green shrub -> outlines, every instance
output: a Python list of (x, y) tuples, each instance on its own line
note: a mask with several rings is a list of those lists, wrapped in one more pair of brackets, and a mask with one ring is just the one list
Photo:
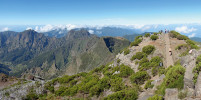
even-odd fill
[(196, 84), (198, 76), (198, 73), (194, 73), (193, 80), (194, 84)]
[(144, 87), (145, 89), (152, 88), (155, 86), (150, 83), (154, 80), (148, 80), (145, 85)]
[(139, 62), (139, 66), (141, 66), (145, 63), (149, 63), (149, 60), (146, 58), (142, 58)]
[(183, 48), (189, 49), (189, 45), (187, 44), (182, 44), (178, 45), (175, 49), (175, 50), (179, 50)]
[(151, 45), (146, 45), (148, 46), (144, 46), (142, 49), (142, 52), (146, 53), (148, 55), (154, 52), (155, 48), (155, 47)]
[(146, 33), (145, 36), (146, 37), (150, 37), (150, 33)]
[(60, 86), (59, 89), (54, 92), (57, 96), (60, 96), (63, 92), (64, 94), (64, 92), (67, 88), (63, 86)]
[(161, 94), (164, 95), (165, 93), (165, 89), (168, 88), (178, 88), (180, 90), (184, 87), (184, 83), (183, 79), (184, 79), (185, 68), (180, 65), (176, 65), (172, 67), (167, 71), (166, 76), (164, 79), (163, 83), (159, 86), (158, 85), (158, 90), (156, 92), (157, 94)]
[(10, 96), (10, 93), (9, 92), (5, 92), (5, 96), (8, 96), (6, 97)]
[(141, 35), (138, 36), (137, 37), (136, 35), (135, 40), (140, 39), (142, 39), (143, 36)]
[(112, 78), (110, 83), (112, 91), (116, 91), (114, 92), (119, 91), (123, 89), (124, 89), (124, 85), (122, 81), (122, 78), (115, 76), (117, 77), (113, 77), (113, 80)]
[(134, 39), (136, 40), (129, 45), (132, 46), (138, 46), (140, 42), (141, 44), (142, 40), (143, 39)]
[(164, 67), (160, 67), (158, 71), (159, 75), (160, 77), (160, 75), (165, 74), (166, 71)]
[(201, 63), (201, 55), (199, 55), (196, 59), (196, 63), (197, 65), (200, 61)]
[(158, 95), (154, 95), (154, 96), (148, 98), (147, 100), (163, 100), (163, 97)]
[(158, 68), (154, 67), (152, 69), (152, 75), (155, 76), (158, 74)]
[(124, 50), (124, 55), (126, 55), (130, 53), (130, 50), (128, 48)]
[(165, 81), (167, 88), (175, 88), (182, 89), (184, 85), (183, 79), (184, 79), (185, 68), (180, 65), (177, 65), (173, 67), (167, 72), (166, 76), (165, 80), (166, 79)]
[(190, 38), (186, 37), (188, 36), (182, 35), (179, 33), (175, 31), (170, 31), (169, 35), (171, 36), (169, 37), (176, 38), (179, 40), (188, 40)]
[(181, 35), (177, 35), (176, 38), (179, 40), (185, 40), (189, 39), (187, 36), (183, 35), (179, 34)]
[(97, 84), (95, 85), (91, 88), (90, 89), (89, 91), (91, 96), (96, 95), (100, 95), (100, 93), (104, 90), (101, 90), (105, 88), (102, 88), (100, 84)]
[(162, 63), (162, 61), (161, 57), (157, 56), (156, 56), (152, 58), (151, 57), (150, 63), (150, 67), (158, 67), (159, 65), (161, 61)]
[(90, 88), (94, 86), (94, 85), (98, 83), (99, 79), (98, 80), (98, 76), (87, 76), (87, 78), (86, 76), (84, 80), (82, 80), (82, 81), (79, 85), (78, 83), (79, 89), (79, 91), (83, 93), (89, 93)]
[(132, 89), (125, 89), (127, 90), (122, 90), (109, 95), (108, 96), (103, 99), (105, 100), (137, 100), (138, 96), (138, 92), (136, 90)]
[(154, 35), (158, 35), (158, 33), (156, 32), (153, 33)]
[(135, 61), (135, 64), (139, 64), (139, 61)]
[(194, 78), (193, 76), (194, 85), (197, 81), (197, 80), (199, 73), (201, 70), (201, 55), (199, 55), (196, 59), (196, 67), (193, 68)]
[(146, 71), (138, 71), (138, 72), (132, 75), (131, 75), (130, 79), (132, 83), (141, 84), (145, 83), (143, 82), (145, 81), (149, 79), (150, 79), (150, 77)]
[(121, 66), (120, 64), (120, 76), (123, 77), (127, 77), (134, 73), (133, 69), (130, 68), (132, 67), (127, 66), (122, 64)]
[(151, 37), (151, 40), (157, 40), (159, 37), (156, 35), (151, 35), (150, 39)]
[(189, 49), (189, 45), (187, 44), (182, 44), (178, 45), (175, 49), (175, 50), (179, 50), (183, 48), (185, 48)]
[(117, 63), (120, 63), (121, 60), (119, 59), (117, 59)]
[(39, 98), (37, 94), (36, 93), (32, 87), (29, 92), (26, 96), (26, 100), (37, 100)]
[(189, 45), (190, 45), (191, 49), (198, 49), (198, 47), (195, 42), (189, 39), (185, 41), (187, 42), (186, 43)]
[(138, 70), (143, 71), (144, 71), (148, 69), (150, 69), (150, 65), (149, 67), (150, 63), (149, 60), (146, 58), (141, 58), (143, 59), (139, 61), (139, 65)]
[(170, 31), (169, 35), (171, 36), (169, 37), (176, 38), (177, 38), (178, 34), (179, 35), (181, 34), (173, 30), (171, 31)]
[(146, 57), (146, 54), (142, 52), (138, 52), (134, 55), (133, 55), (131, 59), (132, 61), (136, 59), (140, 60), (144, 57)]
[(75, 77), (76, 76), (72, 76), (64, 75), (63, 77), (59, 78), (58, 77), (58, 81), (61, 85), (63, 83), (67, 83), (74, 79)]
[(77, 86), (73, 86), (73, 87), (67, 89), (60, 95), (63, 96), (73, 96), (77, 93), (78, 89), (78, 87)]
[(99, 84), (94, 85), (92, 88), (91, 87), (89, 91), (91, 96), (95, 95), (99, 96), (101, 92), (103, 92), (106, 87), (107, 90), (110, 86), (109, 81), (110, 80), (109, 77), (105, 76), (107, 77), (102, 78), (98, 83)]
[(51, 91), (50, 92), (54, 93), (54, 85), (53, 81), (50, 81), (46, 83), (45, 84), (44, 88), (47, 90)]

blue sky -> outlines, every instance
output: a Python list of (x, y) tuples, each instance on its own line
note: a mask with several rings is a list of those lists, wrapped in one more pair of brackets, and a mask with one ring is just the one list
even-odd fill
[(54, 25), (63, 24), (75, 24), (96, 25), (113, 25), (136, 24), (173, 24), (196, 23), (201, 23), (201, 0), (0, 0), (0, 25), (35, 25), (56, 24)]

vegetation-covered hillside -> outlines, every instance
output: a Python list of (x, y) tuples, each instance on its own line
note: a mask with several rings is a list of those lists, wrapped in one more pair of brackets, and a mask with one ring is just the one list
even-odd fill
[[(1, 71), (7, 74), (20, 77), (18, 76), (29, 74), (33, 74), (42, 77), (47, 78), (56, 77), (59, 75), (63, 75), (64, 73), (73, 74), (78, 72), (87, 71), (92, 69), (99, 65), (108, 63), (108, 62), (112, 61), (116, 54), (122, 49), (129, 45), (129, 41), (121, 38), (105, 37), (98, 37), (95, 35), (91, 34), (86, 30), (83, 29), (79, 30), (71, 30), (66, 37), (60, 38), (48, 37), (36, 32), (32, 30), (27, 30), (23, 32), (15, 34), (11, 36), (5, 36), (10, 34), (2, 33), (0, 36), (3, 38), (0, 53), (0, 58), (1, 58), (0, 62), (6, 66), (10, 69), (5, 72), (5, 68), (3, 69), (1, 67)], [(12, 34), (14, 33), (9, 33)]]

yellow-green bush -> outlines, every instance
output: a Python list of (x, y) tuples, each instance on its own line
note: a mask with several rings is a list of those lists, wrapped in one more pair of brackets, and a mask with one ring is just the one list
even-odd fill
[(150, 39), (151, 37), (151, 40), (157, 40), (159, 37), (156, 35), (151, 35)]
[(146, 45), (148, 46), (144, 46), (142, 49), (142, 52), (146, 53), (148, 55), (154, 52), (155, 48), (155, 47), (151, 45)]
[(163, 83), (159, 86), (157, 88), (159, 89), (155, 92), (158, 94), (160, 94), (164, 95), (165, 93), (165, 89), (168, 88), (177, 88), (181, 90), (184, 86), (184, 80), (183, 80), (184, 78), (185, 68), (180, 65), (176, 65), (172, 67), (167, 71), (166, 76), (164, 79)]
[(130, 79), (132, 83), (141, 84), (143, 84), (146, 80), (150, 79), (150, 78), (149, 74), (145, 71), (139, 71), (135, 73), (136, 74), (131, 75)]

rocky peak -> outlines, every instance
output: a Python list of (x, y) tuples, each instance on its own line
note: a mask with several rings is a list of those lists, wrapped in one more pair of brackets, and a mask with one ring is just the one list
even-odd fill
[(76, 39), (86, 37), (90, 37), (91, 35), (88, 31), (84, 29), (79, 29), (81, 30), (71, 30), (68, 32), (67, 39)]

